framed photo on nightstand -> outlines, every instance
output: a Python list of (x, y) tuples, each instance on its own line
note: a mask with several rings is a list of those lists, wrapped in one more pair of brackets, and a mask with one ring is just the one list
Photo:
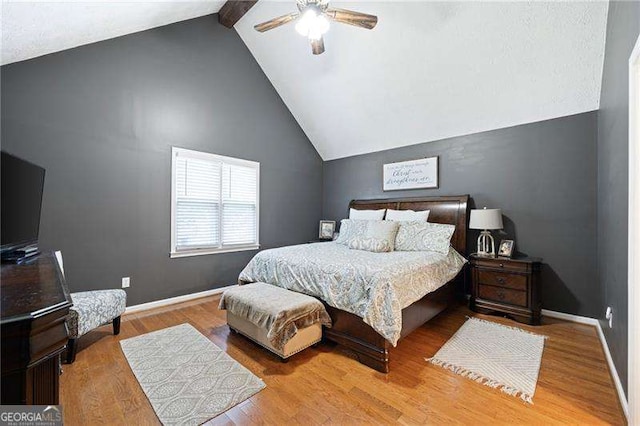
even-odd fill
[(319, 239), (324, 240), (332, 240), (335, 231), (336, 223), (335, 221), (321, 220), (319, 227)]
[(498, 252), (498, 256), (511, 258), (513, 254), (514, 248), (514, 240), (502, 240), (500, 244)]

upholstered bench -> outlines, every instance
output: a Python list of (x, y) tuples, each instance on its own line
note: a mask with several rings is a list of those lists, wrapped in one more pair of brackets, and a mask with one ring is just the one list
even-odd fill
[(101, 290), (70, 293), (73, 305), (67, 318), (67, 325), (69, 333), (69, 339), (67, 347), (67, 363), (74, 362), (77, 350), (77, 339), (88, 332), (106, 323), (113, 322), (113, 331), (114, 335), (118, 335), (120, 330), (120, 317), (124, 313), (126, 306), (126, 294), (124, 290), (116, 289)]
[(231, 329), (240, 333), (284, 359), (289, 357), (319, 342), (322, 337), (322, 326), (331, 327), (331, 320), (323, 304), (313, 297), (265, 283), (259, 282), (240, 286), (223, 292), (219, 308), (227, 310), (227, 323)]

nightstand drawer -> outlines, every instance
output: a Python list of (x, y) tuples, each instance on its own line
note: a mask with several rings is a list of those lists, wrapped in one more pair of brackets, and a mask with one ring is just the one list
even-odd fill
[(489, 268), (495, 270), (503, 270), (516, 272), (527, 273), (531, 271), (530, 267), (527, 263), (517, 262), (512, 261), (509, 259), (501, 259), (497, 258), (487, 259), (476, 258), (474, 261), (476, 266), (479, 268)]
[(479, 298), (504, 303), (525, 307), (527, 306), (527, 292), (523, 291), (515, 290), (488, 285), (479, 284), (478, 287)]
[(478, 270), (478, 280), (479, 284), (485, 284), (524, 291), (527, 291), (527, 276), (510, 273), (505, 273), (483, 270)]

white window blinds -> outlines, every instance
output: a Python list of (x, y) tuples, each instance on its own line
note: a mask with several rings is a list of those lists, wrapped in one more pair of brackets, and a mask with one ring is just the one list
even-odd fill
[(223, 244), (251, 244), (257, 242), (257, 207), (256, 203), (257, 195), (257, 172), (255, 168), (227, 164), (223, 164), (222, 169), (222, 240)]
[(172, 149), (172, 255), (202, 254), (245, 249), (254, 249), (258, 247), (258, 235), (259, 163), (227, 157), (176, 148)]

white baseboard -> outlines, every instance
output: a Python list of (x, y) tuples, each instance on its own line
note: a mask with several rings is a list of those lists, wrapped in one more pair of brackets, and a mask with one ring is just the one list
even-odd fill
[(605, 356), (607, 360), (614, 382), (623, 411), (628, 423), (629, 421), (629, 408), (627, 399), (614, 363), (604, 334), (601, 325), (598, 320), (597, 328), (598, 334), (604, 350)]
[(542, 314), (544, 316), (560, 319), (572, 322), (590, 325), (596, 327), (597, 331), (614, 383), (624, 414), (629, 423), (629, 408), (626, 396), (616, 368), (614, 363), (600, 322), (598, 319), (542, 309)]
[(200, 292), (159, 300), (126, 307), (125, 314), (133, 313), (169, 305), (187, 301), (208, 296), (219, 294), (226, 290), (236, 286), (237, 285), (232, 285)]
[(593, 318), (576, 315), (560, 312), (542, 309), (541, 314), (548, 317), (555, 318), (571, 322), (590, 325), (595, 326), (599, 326), (599, 322), (597, 319)]

